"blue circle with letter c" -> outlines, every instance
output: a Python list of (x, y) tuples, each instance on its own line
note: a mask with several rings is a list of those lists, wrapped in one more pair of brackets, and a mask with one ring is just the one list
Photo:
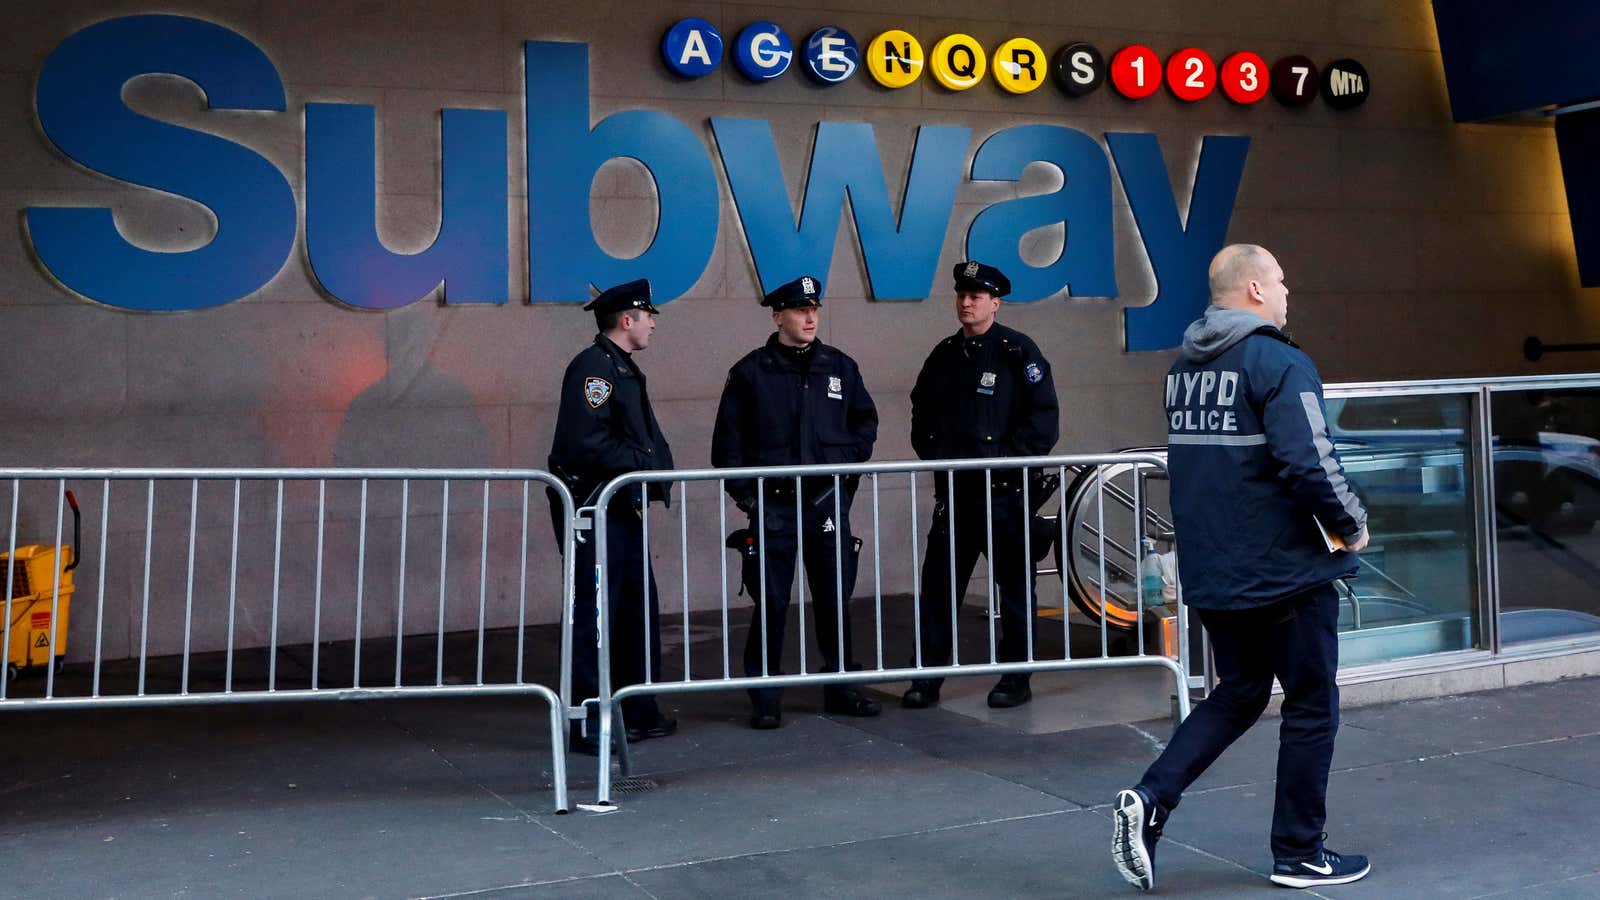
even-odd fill
[(818, 29), (808, 39), (805, 46), (805, 73), (817, 81), (826, 84), (837, 84), (849, 80), (860, 67), (860, 50), (854, 38), (842, 28), (829, 26)]
[(714, 71), (721, 62), (724, 50), (722, 38), (717, 28), (708, 21), (698, 18), (686, 18), (673, 25), (665, 34), (662, 41), (662, 52), (664, 61), (669, 69), (681, 77), (690, 79), (702, 77)]
[(772, 22), (758, 21), (747, 26), (740, 33), (733, 50), (733, 62), (741, 73), (751, 80), (759, 82), (775, 78), (786, 72), (793, 58), (793, 42), (780, 26)]

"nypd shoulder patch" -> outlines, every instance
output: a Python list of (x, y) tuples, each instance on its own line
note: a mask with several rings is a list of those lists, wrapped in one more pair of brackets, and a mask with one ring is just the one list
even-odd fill
[(614, 388), (611, 383), (602, 378), (591, 376), (584, 380), (584, 396), (589, 405), (593, 408), (598, 408), (608, 401)]
[(1041, 381), (1044, 375), (1042, 368), (1037, 362), (1028, 362), (1024, 370), (1027, 380), (1031, 383), (1037, 383)]

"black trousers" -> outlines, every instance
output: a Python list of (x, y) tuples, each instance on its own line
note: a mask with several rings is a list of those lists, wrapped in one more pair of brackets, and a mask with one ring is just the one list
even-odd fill
[(1260, 717), (1268, 702), (1274, 677), (1284, 686), (1271, 847), (1275, 859), (1302, 859), (1320, 852), (1328, 777), (1339, 720), (1339, 693), (1336, 685), (1338, 597), (1330, 583), (1260, 608), (1237, 611), (1199, 610), (1199, 615), (1210, 635), (1220, 684), (1175, 731), (1167, 747), (1139, 782), (1163, 807), (1175, 808), (1184, 790)]
[[(801, 548), (800, 530), (803, 526), (803, 566), (810, 590), (815, 635), (822, 662), (820, 667), (810, 662), (809, 671), (838, 672), (854, 667), (853, 638), (848, 609), (840, 622), (841, 595), (846, 605), (854, 589), (859, 558), (849, 526), (850, 496), (843, 499), (836, 517), (831, 493), (819, 503), (805, 498), (798, 518), (792, 495), (785, 499), (769, 495), (765, 504), (765, 526), (752, 515), (749, 528), (759, 536), (757, 548), (765, 544), (765, 605), (762, 601), (761, 555), (745, 556), (740, 577), (753, 602), (751, 624), (744, 650), (744, 666), (747, 677), (763, 675), (762, 630), (765, 622), (766, 646), (766, 674), (783, 674), (782, 660), (791, 589)], [(781, 689), (766, 688), (750, 692), (756, 702), (781, 697)], [(842, 549), (842, 565), (836, 573), (836, 547)]]
[[(660, 680), (659, 601), (653, 570), (644, 573), (645, 552), (642, 543), (642, 520), (626, 499), (618, 498), (607, 517), (607, 577), (610, 624), (610, 663), (612, 690), (644, 682), (646, 653), (655, 680)], [(584, 540), (577, 544), (575, 555), (575, 593), (572, 666), (572, 686), (575, 700), (599, 696), (594, 531), (578, 533)], [(627, 697), (621, 704), (629, 727), (649, 727), (661, 717), (653, 694)], [(591, 723), (596, 719), (595, 711), (591, 709)]]
[[(923, 666), (948, 666), (952, 657), (952, 566), (950, 530), (954, 526), (954, 599), (958, 613), (978, 557), (989, 553), (989, 515), (982, 483), (964, 489), (958, 479), (953, 514), (949, 503), (937, 500), (922, 569), (919, 611)], [(1020, 489), (996, 487), (992, 490), (994, 583), (1000, 599), (1001, 628), (996, 655), (1001, 663), (1027, 660), (1028, 638), (1035, 612), (1035, 566), (1025, 553), (1024, 535), (1029, 518), (1023, 509)]]

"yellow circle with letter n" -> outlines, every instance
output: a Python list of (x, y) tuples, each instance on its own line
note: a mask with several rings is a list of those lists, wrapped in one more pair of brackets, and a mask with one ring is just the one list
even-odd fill
[(933, 48), (930, 63), (935, 79), (943, 86), (953, 91), (967, 90), (981, 82), (988, 68), (985, 52), (977, 40), (969, 35), (958, 33), (942, 38)]
[(895, 89), (906, 87), (915, 82), (923, 72), (925, 60), (921, 45), (913, 35), (901, 30), (891, 30), (879, 34), (869, 43), (863, 56), (862, 61), (875, 81), (884, 87)]
[(1049, 63), (1042, 49), (1036, 42), (1024, 37), (1016, 37), (1005, 42), (995, 51), (993, 59), (994, 78), (1003, 89), (1012, 94), (1023, 94), (1031, 92), (1044, 83), (1049, 69)]

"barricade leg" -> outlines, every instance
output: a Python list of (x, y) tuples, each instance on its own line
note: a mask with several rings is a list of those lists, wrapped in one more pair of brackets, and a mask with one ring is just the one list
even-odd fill
[(569, 810), (567, 776), (567, 716), (565, 708), (559, 696), (547, 691), (543, 695), (549, 706), (549, 719), (552, 757), (552, 776), (555, 798), (555, 809), (558, 814), (566, 814)]

